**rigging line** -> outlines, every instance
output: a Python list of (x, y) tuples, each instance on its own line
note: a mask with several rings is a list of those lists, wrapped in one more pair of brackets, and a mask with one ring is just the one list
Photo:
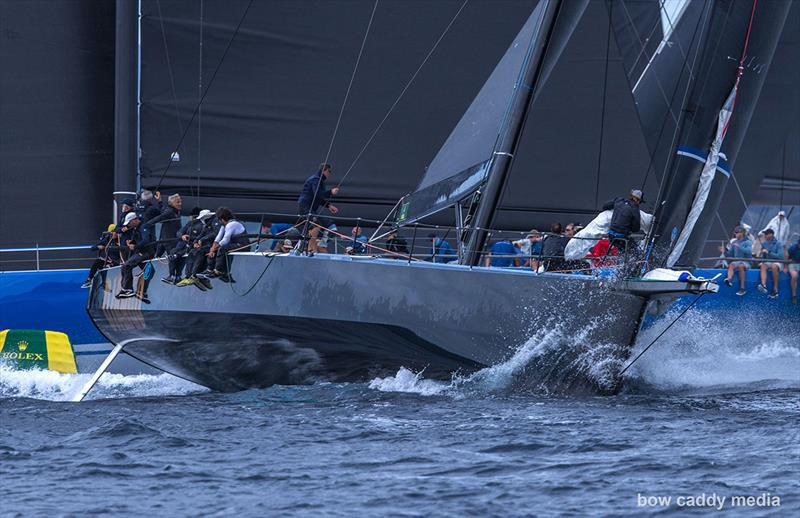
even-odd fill
[[(378, 0), (375, 1), (364, 35), (344, 98), (340, 108), (337, 120), (323, 164), (327, 164), (329, 159), (346, 105), (363, 53), (370, 31), (378, 4)], [(321, 167), (319, 173), (320, 177), (317, 182), (306, 219), (306, 223), (303, 229), (302, 235), (306, 237), (308, 229), (308, 224), (311, 218), (322, 181), (323, 172)], [(306, 241), (303, 246), (308, 246)], [(341, 185), (340, 181), (337, 187)]]
[[(199, 48), (198, 81), (198, 106), (201, 102), (202, 98), (202, 91), (203, 79), (202, 75), (203, 61), (203, 39), (204, 17), (204, 0), (200, 0), (199, 5), (199, 16), (200, 20), (199, 35)], [(202, 109), (201, 106), (198, 110), (197, 161), (197, 174), (196, 205), (200, 207), (200, 185), (201, 163), (201, 142), (202, 120)]]
[(696, 297), (673, 321), (632, 360), (629, 364), (620, 371), (619, 375), (620, 377), (648, 350), (676, 323), (702, 298), (705, 293), (702, 293)]
[(599, 202), (599, 192), (601, 171), (603, 150), (604, 134), (604, 127), (606, 110), (607, 92), (608, 76), (610, 52), (611, 34), (612, 30), (613, 0), (611, 0), (608, 5), (608, 24), (604, 73), (603, 92), (602, 99), (600, 125), (600, 129), (597, 166), (595, 193), (595, 209), (597, 209)]
[[(640, 56), (645, 55), (646, 50), (646, 46), (634, 24), (633, 18), (628, 9), (625, 1), (623, 0), (621, 4), (631, 25), (641, 48), (639, 53), (631, 68), (632, 72), (635, 68)], [(675, 122), (677, 123), (677, 117), (673, 111), (670, 101), (662, 84), (657, 75), (656, 74), (655, 79), (663, 98), (667, 105), (670, 114)], [(628, 83), (631, 89), (631, 92), (635, 92), (636, 88), (647, 70), (647, 66), (640, 76), (639, 79), (635, 85), (630, 86), (630, 78), (628, 78)], [(661, 21), (657, 20), (647, 39), (649, 41)], [(648, 66), (655, 57), (655, 53), (648, 62)], [(663, 8), (663, 0), (660, 7)]]
[(419, 66), (404, 87), (381, 121), (371, 135), (359, 152), (345, 174), (339, 182), (338, 186), (341, 186), (345, 179), (353, 169), (360, 158), (371, 143), (403, 96), (414, 81), (419, 73), (436, 49), (467, 4), (470, 0), (464, 0), (460, 7), (443, 31)]
[[(182, 144), (192, 123), (197, 115), (199, 110), (213, 83), (230, 49), (232, 44), (239, 32), (248, 12), (254, 1), (250, 0), (249, 1), (220, 59), (212, 75), (208, 85), (200, 100), (195, 108), (189, 121), (175, 149), (177, 151)], [(155, 190), (159, 190), (163, 180), (170, 167), (173, 162), (171, 158), (161, 175), (159, 181)]]
[[(655, 146), (650, 155), (650, 159), (640, 188), (644, 190), (651, 171), (653, 170), (656, 156), (666, 128), (669, 117), (665, 116), (660, 128), (659, 133), (655, 142)], [(689, 56), (681, 54), (684, 59), (681, 68), (681, 77), (685, 68), (689, 74), (689, 79), (693, 78), (692, 70), (696, 62), (700, 45), (698, 44), (695, 54), (695, 58), (691, 65), (687, 66), (689, 61)], [(702, 24), (703, 17), (701, 12), (701, 16), (698, 19), (690, 42), (689, 49), (693, 46), (697, 37), (698, 33)], [(670, 110), (680, 89), (681, 83), (678, 79), (675, 84), (671, 97), (669, 101)], [(685, 106), (689, 91), (690, 81), (687, 79), (687, 87), (680, 105), (679, 113), (683, 111)], [(674, 146), (676, 135), (680, 128), (680, 124), (676, 122), (673, 134), (672, 146), (670, 149)], [(660, 195), (664, 179), (663, 176), (659, 180), (659, 193)], [(669, 162), (665, 165), (665, 169)]]
[(365, 47), (379, 2), (379, 0), (375, 0), (368, 24), (367, 25), (361, 45), (342, 104), (340, 108), (338, 118), (334, 130), (325, 158), (324, 163), (328, 162), (340, 124), (351, 90)]
[[(691, 41), (689, 48), (694, 44), (695, 38), (698, 29), (702, 28), (700, 34), (700, 39), (696, 45), (694, 57), (692, 63), (688, 68), (689, 72), (689, 76), (680, 106), (680, 113), (684, 113), (686, 109), (690, 92), (692, 89), (692, 79), (693, 75), (691, 72), (698, 61), (698, 58), (702, 45), (703, 35), (707, 28), (708, 23), (701, 23), (704, 17), (700, 16)], [(677, 124), (673, 132), (671, 142), (668, 148), (668, 153), (675, 153), (677, 142), (681, 128), (681, 124)], [(664, 191), (665, 182), (667, 179), (667, 169), (670, 165), (671, 161), (667, 160), (664, 166), (659, 184), (659, 197), (656, 199), (658, 204), (660, 196)], [(711, 13), (711, 7), (708, 6), (706, 18), (709, 18)], [(680, 80), (676, 84), (675, 94), (677, 94), (680, 84)], [(688, 64), (688, 54), (685, 60), (684, 65)], [(666, 118), (661, 130), (663, 131), (666, 124)], [(648, 167), (645, 182), (650, 172)], [(655, 231), (655, 224), (650, 228)], [(657, 142), (660, 142), (660, 135)], [(656, 156), (654, 151), (653, 158)]]
[(164, 49), (171, 89), (178, 127), (178, 134), (180, 135), (183, 131), (183, 129), (177, 97), (173, 70), (171, 62), (167, 39), (162, 13), (161, 0), (157, 0), (157, 6), (160, 26)]

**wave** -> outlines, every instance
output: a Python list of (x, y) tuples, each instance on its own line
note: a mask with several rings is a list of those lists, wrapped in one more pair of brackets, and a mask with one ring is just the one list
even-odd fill
[[(632, 366), (625, 383), (661, 391), (675, 389), (684, 390), (691, 387), (702, 388), (724, 386), (732, 390), (737, 387), (764, 386), (768, 381), (781, 388), (791, 387), (800, 388), (800, 339), (769, 323), (751, 323), (744, 320), (727, 320), (711, 311), (693, 308), (680, 320)], [(666, 316), (641, 333), (634, 352), (634, 356), (676, 317), (675, 311), (670, 311)]]
[[(63, 374), (48, 370), (19, 370), (0, 364), (0, 399), (15, 398), (28, 398), (55, 401), (69, 401), (83, 386), (91, 378), (91, 374)], [(168, 374), (149, 375), (145, 374), (133, 375), (125, 375), (110, 373), (104, 373), (86, 398), (92, 400), (118, 398), (182, 395), (204, 392), (208, 389)]]
[[(613, 344), (587, 344), (588, 337), (596, 324), (568, 333), (559, 328), (536, 333), (520, 346), (508, 360), (466, 376), (455, 375), (449, 382), (424, 379), (424, 373), (402, 368), (393, 376), (372, 379), (368, 387), (381, 391), (414, 393), (425, 396), (444, 395), (460, 397), (470, 394), (487, 394), (509, 392), (532, 392), (576, 395), (614, 392), (620, 388), (627, 393), (656, 393), (685, 392), (692, 389), (713, 389), (726, 392), (800, 388), (800, 344), (797, 338), (779, 328), (725, 321), (712, 312), (693, 308), (677, 322), (634, 364), (620, 381), (618, 374), (626, 361), (623, 347)], [(630, 357), (633, 358), (679, 315), (675, 308), (641, 332)]]
[(616, 390), (619, 372), (622, 366), (624, 349), (614, 344), (589, 344), (589, 337), (597, 323), (586, 325), (583, 329), (566, 331), (561, 327), (557, 326), (539, 331), (520, 345), (507, 360), (467, 375), (455, 375), (448, 381), (438, 381), (423, 378), (424, 372), (415, 372), (403, 367), (393, 376), (373, 379), (368, 386), (373, 389), (388, 392), (407, 392), (428, 396), (445, 394), (457, 397), (469, 394), (486, 394), (526, 392), (584, 394), (608, 393)]

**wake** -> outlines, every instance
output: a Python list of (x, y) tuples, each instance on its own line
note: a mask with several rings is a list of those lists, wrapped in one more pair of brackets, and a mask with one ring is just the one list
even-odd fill
[[(55, 401), (69, 401), (83, 386), (90, 378), (92, 374), (64, 374), (47, 370), (17, 370), (5, 365), (0, 364), (0, 399), (17, 398), (28, 398)], [(168, 374), (149, 375), (145, 374), (135, 375), (126, 375), (105, 373), (100, 378), (97, 384), (85, 399), (90, 400), (193, 394), (208, 391), (205, 388)]]
[[(595, 325), (587, 325), (584, 329), (567, 332), (558, 328), (537, 333), (519, 346), (508, 360), (466, 376), (456, 375), (448, 382), (425, 379), (424, 373), (402, 368), (393, 376), (372, 379), (368, 387), (379, 391), (415, 393), (424, 396), (444, 395), (458, 398), (473, 395), (528, 393), (575, 395), (609, 394), (621, 387), (623, 393), (633, 393), (746, 392), (780, 389), (800, 389), (800, 340), (765, 326), (745, 325), (723, 321), (706, 311), (694, 308), (688, 312), (634, 364), (620, 381), (619, 373), (628, 360), (622, 347), (612, 344), (588, 344), (588, 336)], [(678, 311), (674, 309), (639, 334), (636, 345), (629, 357), (633, 358), (677, 317)]]

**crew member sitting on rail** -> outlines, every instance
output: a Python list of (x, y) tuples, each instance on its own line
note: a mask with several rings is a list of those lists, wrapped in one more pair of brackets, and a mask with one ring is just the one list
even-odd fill
[(308, 228), (308, 252), (314, 254), (317, 250), (317, 238), (321, 227), (327, 228), (332, 221), (328, 218), (322, 217), (320, 213), (324, 207), (333, 215), (338, 214), (338, 208), (330, 202), (330, 198), (339, 194), (339, 188), (326, 189), (325, 181), (332, 175), (332, 166), (327, 163), (322, 163), (318, 171), (306, 180), (298, 200), (298, 213), (302, 218), (309, 217), (310, 221)]
[(216, 215), (222, 225), (214, 241), (208, 254), (208, 257), (215, 258), (213, 270), (205, 275), (210, 278), (218, 277), (225, 282), (231, 282), (229, 270), (230, 264), (233, 259), (228, 253), (235, 251), (249, 251), (249, 247), (250, 243), (244, 225), (236, 219), (231, 210), (225, 207), (221, 207), (216, 210)]
[[(764, 230), (765, 239), (762, 243), (761, 258), (768, 260), (781, 260), (784, 256), (784, 250), (783, 243), (775, 238), (775, 231), (769, 227)], [(773, 285), (773, 289), (768, 298), (774, 299), (778, 297), (779, 293), (779, 274), (782, 268), (782, 264), (778, 262), (762, 262), (760, 266), (760, 283), (757, 288), (762, 293), (767, 294), (768, 291), (766, 286), (767, 280), (767, 270), (772, 270)]]
[(727, 276), (724, 282), (729, 287), (733, 286), (732, 280), (734, 274), (734, 270), (738, 270), (739, 284), (739, 289), (736, 294), (740, 296), (746, 295), (745, 282), (745, 270), (750, 267), (750, 263), (743, 259), (751, 257), (752, 247), (752, 242), (745, 236), (745, 229), (739, 226), (734, 229), (734, 234), (735, 238), (730, 242), (729, 247), (725, 253), (725, 257), (737, 259), (729, 263)]
[[(118, 253), (118, 247), (113, 247), (113, 242), (115, 235), (114, 231), (117, 226), (114, 224), (110, 224), (105, 232), (102, 233), (96, 244), (92, 246), (92, 250), (96, 250), (98, 254), (90, 269), (87, 279), (81, 286), (81, 288), (91, 288), (92, 280), (97, 271), (102, 268), (106, 268), (114, 265), (115, 257), (112, 252)], [(116, 259), (119, 259), (117, 254)]]
[(155, 225), (161, 222), (161, 228), (159, 236), (159, 241), (155, 253), (155, 257), (160, 257), (175, 246), (179, 232), (181, 228), (181, 218), (182, 200), (180, 194), (173, 194), (168, 197), (168, 205), (162, 209), (159, 215), (148, 220), (145, 224), (151, 228), (151, 232), (155, 233)]
[(203, 225), (201, 233), (193, 242), (187, 256), (185, 270), (186, 268), (186, 278), (176, 284), (179, 287), (193, 285), (202, 291), (212, 288), (211, 283), (207, 278), (198, 275), (198, 273), (204, 271), (208, 263), (207, 255), (210, 249), (214, 239), (219, 232), (221, 224), (212, 211), (205, 209), (200, 212), (197, 218)]
[(168, 255), (169, 265), (169, 275), (160, 280), (168, 284), (176, 284), (181, 281), (187, 254), (191, 248), (193, 242), (202, 234), (204, 227), (204, 223), (198, 217), (201, 211), (199, 207), (195, 207), (190, 214), (189, 221), (177, 232), (178, 238), (177, 244), (170, 251)]
[(792, 299), (792, 304), (798, 304), (798, 298), (797, 294), (798, 284), (798, 276), (800, 276), (800, 238), (799, 236), (797, 242), (788, 248), (787, 254), (787, 258), (790, 262), (787, 267), (790, 277), (790, 282)]
[(140, 229), (140, 225), (141, 221), (135, 212), (131, 212), (126, 215), (120, 237), (121, 247), (125, 261), (121, 266), (122, 288), (120, 292), (115, 296), (118, 298), (126, 298), (133, 297), (135, 294), (132, 288), (133, 284), (133, 269), (137, 266), (139, 266), (152, 257), (153, 253), (153, 244), (148, 238), (144, 236)]

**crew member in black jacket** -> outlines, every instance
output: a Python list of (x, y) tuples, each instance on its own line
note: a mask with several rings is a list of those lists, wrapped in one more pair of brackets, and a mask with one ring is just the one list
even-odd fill
[(628, 198), (617, 198), (604, 204), (602, 210), (613, 210), (613, 212), (608, 233), (611, 246), (617, 247), (620, 252), (624, 252), (628, 246), (628, 239), (632, 233), (640, 232), (641, 228), (641, 218), (639, 206), (643, 199), (643, 195), (641, 190), (633, 189)]
[(199, 207), (195, 207), (191, 212), (189, 221), (178, 231), (178, 239), (177, 243), (170, 251), (168, 255), (169, 263), (169, 276), (161, 279), (163, 283), (176, 284), (181, 280), (186, 260), (185, 255), (189, 252), (194, 241), (203, 233), (204, 227), (204, 221), (197, 219), (201, 211)]
[(185, 267), (185, 278), (177, 283), (177, 286), (181, 287), (193, 285), (202, 291), (211, 288), (211, 282), (203, 277), (197, 276), (197, 273), (202, 272), (206, 267), (208, 263), (207, 254), (210, 250), (211, 246), (221, 227), (221, 223), (210, 210), (202, 210), (196, 219), (204, 224), (201, 235), (195, 239), (188, 254)]
[(150, 228), (153, 234), (157, 223), (161, 223), (161, 229), (158, 240), (159, 241), (155, 251), (155, 256), (160, 257), (167, 251), (171, 249), (175, 246), (181, 226), (181, 218), (182, 200), (180, 194), (173, 194), (168, 197), (168, 205), (164, 207), (159, 215), (144, 222), (146, 226)]

